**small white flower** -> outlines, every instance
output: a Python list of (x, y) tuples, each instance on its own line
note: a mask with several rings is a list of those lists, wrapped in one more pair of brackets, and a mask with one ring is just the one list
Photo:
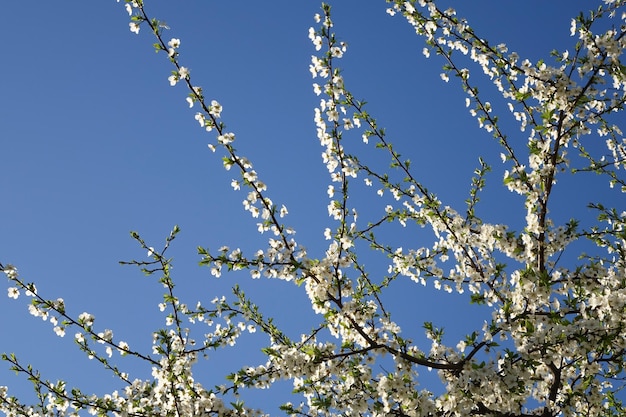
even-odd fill
[(341, 245), (342, 249), (346, 250), (350, 248), (353, 244), (351, 240), (348, 236), (342, 236), (340, 240)]
[(222, 108), (221, 104), (215, 100), (212, 100), (209, 109), (209, 113), (214, 116), (219, 118), (221, 114)]
[(25, 292), (25, 295), (31, 297), (37, 294), (37, 290), (34, 284), (30, 284), (28, 288)]
[(218, 139), (217, 137), (218, 142), (224, 145), (232, 143), (235, 139), (235, 137), (234, 133), (225, 133), (222, 135), (218, 136)]
[(94, 319), (95, 319), (94, 316), (86, 312), (84, 312), (79, 315), (79, 322), (84, 324), (84, 325), (88, 327), (93, 325)]
[(335, 108), (328, 110), (326, 113), (327, 116), (329, 121), (338, 121), (339, 114)]
[(14, 266), (10, 265), (6, 265), (8, 266), (5, 266), (2, 272), (4, 272), (8, 279), (16, 279), (17, 277), (17, 270)]
[(176, 54), (176, 51), (175, 50), (180, 47), (180, 39), (174, 38), (172, 38), (168, 43), (169, 48), (168, 50), (168, 54), (171, 58), (172, 57)]
[[(341, 58), (343, 55), (343, 51), (338, 47), (332, 47), (330, 51), (332, 56), (336, 58)], [(321, 43), (320, 45), (320, 50), (321, 48)], [(317, 50), (317, 45), (316, 48)]]
[(140, 27), (139, 23), (134, 22), (130, 22), (132, 23), (129, 23), (130, 29), (130, 31), (134, 33), (139, 34)]
[(320, 36), (316, 36), (315, 38), (314, 36), (313, 42), (316, 51), (317, 51), (321, 50), (322, 46), (322, 39)]
[(124, 342), (125, 341), (120, 341), (120, 343), (118, 345), (118, 350), (121, 355), (125, 355), (130, 348), (129, 347), (128, 343)]
[(16, 299), (18, 298), (20, 293), (18, 288), (14, 287), (12, 287), (8, 289), (8, 297), (11, 298)]

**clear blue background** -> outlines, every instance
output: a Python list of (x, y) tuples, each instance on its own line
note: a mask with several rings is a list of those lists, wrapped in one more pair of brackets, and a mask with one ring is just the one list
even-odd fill
[[(238, 282), (295, 337), (313, 324), (304, 291), (284, 282), (251, 281), (245, 272), (216, 279), (198, 265), (197, 245), (216, 249), (223, 244), (252, 251), (264, 247), (266, 238), (256, 233), (256, 221), (242, 210), (243, 193), (231, 191), (230, 182), (237, 174), (223, 170), (219, 156), (208, 151), (206, 144), (215, 138), (200, 129), (185, 101), (187, 91), (180, 85), (172, 89), (167, 81), (172, 68), (164, 54), (154, 53), (152, 33), (143, 25), (138, 37), (128, 30), (129, 19), (122, 5), (111, 1), (84, 2), (6, 2), (0, 36), (4, 43), (0, 81), (0, 262), (17, 265), (23, 279), (36, 282), (40, 293), (49, 298), (63, 297), (72, 314), (88, 311), (96, 316), (96, 329), (113, 328), (117, 340), (127, 340), (133, 348), (150, 349), (152, 331), (163, 326), (164, 318), (156, 309), (163, 291), (160, 285), (134, 268), (118, 266), (118, 260), (145, 259), (145, 254), (128, 235), (136, 229), (152, 246), (158, 247), (176, 223), (183, 229), (171, 250), (180, 297), (190, 304), (226, 293)], [(224, 106), (223, 121), (237, 135), (236, 148), (253, 162), (274, 201), (289, 208), (286, 223), (297, 228), (297, 240), (319, 257), (327, 245), (322, 236), (324, 228), (336, 226), (327, 215), (327, 176), (313, 122), (313, 110), (319, 100), (312, 91), (308, 67), (314, 49), (306, 35), (320, 4), (312, 1), (239, 2), (233, 1), (146, 1), (147, 12), (169, 24), (165, 37), (181, 38), (180, 60), (209, 99), (216, 99)], [(447, 85), (438, 78), (443, 62), (435, 56), (426, 61), (421, 52), (424, 44), (402, 17), (386, 15), (386, 2), (345, 0), (332, 5), (336, 34), (350, 46), (341, 62), (348, 90), (369, 102), (368, 108), (404, 156), (412, 159), (416, 176), (445, 202), (461, 211), (480, 154), (494, 167), (487, 184), (500, 191), (487, 193), (478, 213), (489, 222), (508, 222), (519, 231), (525, 215), (522, 199), (501, 191), (503, 167), (499, 161), (500, 150), (488, 132), (479, 130), (464, 105), (465, 96), (454, 79)], [(569, 33), (570, 18), (592, 5), (584, 1), (504, 1), (449, 2), (492, 44), (503, 42), (525, 59), (547, 58), (551, 49), (574, 49)], [(54, 335), (50, 325), (28, 315), (23, 296), (16, 303), (0, 290), (0, 351), (16, 353), (52, 380), (63, 379), (90, 392), (107, 393), (123, 387), (73, 347), (71, 328), (63, 340)], [(430, 320), (450, 328), (452, 346), (465, 334), (479, 328), (491, 312), (468, 306), (467, 299), (412, 285), (389, 296), (390, 309), (408, 337), (423, 340), (422, 323)], [(221, 382), (220, 375), (264, 360), (258, 349), (267, 342), (259, 337), (244, 337), (236, 349), (216, 353), (196, 377), (208, 387)], [(589, 199), (575, 190), (606, 193), (609, 187), (584, 176), (557, 193), (553, 212), (560, 221), (591, 214), (584, 208)], [(428, 233), (394, 229), (389, 233), (401, 245), (428, 245)], [(0, 385), (9, 385), (13, 393), (28, 392), (28, 383), (8, 371), (0, 367)], [(497, 108), (513, 141), (523, 147), (526, 136), (510, 120), (505, 107)], [(354, 198), (366, 204), (365, 215), (381, 215), (386, 200), (376, 201), (372, 193)], [(498, 97), (474, 66), (472, 77), (495, 104)], [(132, 377), (149, 377), (149, 369), (121, 360), (120, 367), (128, 366)], [(374, 159), (377, 154), (360, 145), (357, 132), (354, 147)], [(373, 271), (384, 271), (387, 265), (379, 263)]]

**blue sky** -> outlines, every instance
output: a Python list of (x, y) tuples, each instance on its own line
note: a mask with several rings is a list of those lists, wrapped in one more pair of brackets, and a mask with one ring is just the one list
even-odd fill
[[(216, 280), (197, 264), (196, 247), (240, 246), (252, 250), (262, 246), (265, 239), (256, 233), (255, 222), (240, 208), (244, 194), (233, 192), (229, 184), (233, 176), (205, 146), (212, 136), (199, 129), (185, 101), (186, 91), (167, 82), (171, 67), (164, 54), (154, 54), (152, 35), (143, 27), (138, 37), (128, 30), (128, 17), (122, 5), (110, 0), (77, 4), (62, 2), (6, 2), (0, 34), (6, 42), (0, 80), (0, 187), (3, 196), (0, 208), (0, 262), (17, 265), (22, 277), (36, 282), (41, 293), (50, 298), (63, 297), (71, 312), (93, 312), (100, 328), (112, 328), (120, 339), (149, 348), (152, 331), (164, 325), (157, 309), (163, 289), (134, 268), (118, 266), (118, 261), (146, 256), (127, 233), (136, 229), (152, 246), (159, 246), (175, 223), (183, 229), (172, 249), (178, 288), (189, 303), (227, 293), (232, 283), (241, 283), (281, 323), (292, 329), (306, 319), (307, 300), (302, 291), (284, 282), (252, 281), (242, 274)], [(238, 136), (236, 147), (253, 162), (275, 202), (285, 203), (290, 212), (287, 222), (296, 228), (298, 240), (318, 256), (325, 247), (322, 230), (333, 225), (326, 211), (328, 181), (313, 123), (313, 109), (319, 99), (313, 94), (308, 66), (314, 50), (306, 35), (320, 4), (312, 1), (240, 2), (190, 0), (177, 2), (146, 2), (148, 13), (169, 23), (169, 36), (181, 39), (180, 58), (209, 99), (215, 98), (224, 106), (223, 121)], [(464, 106), (464, 95), (454, 80), (445, 85), (439, 77), (442, 61), (422, 57), (423, 42), (400, 16), (388, 17), (385, 2), (346, 0), (333, 5), (336, 34), (350, 45), (341, 63), (348, 89), (370, 103), (368, 108), (403, 155), (413, 160), (417, 176), (446, 203), (459, 207), (467, 196), (471, 174), (481, 154), (495, 167), (487, 183), (500, 190), (503, 169), (498, 163), (499, 149), (487, 133), (479, 130)], [(506, 2), (500, 1), (449, 2), (491, 43), (503, 43), (531, 60), (547, 56), (550, 50), (573, 48), (569, 32), (570, 18), (587, 5), (586, 1)], [(0, 300), (0, 351), (13, 351), (52, 380), (59, 379), (100, 393), (121, 387), (74, 348), (71, 336), (59, 340), (48, 325), (28, 315), (23, 298), (15, 302), (3, 296)], [(420, 324), (426, 320), (455, 322), (455, 314), (468, 311), (464, 301), (400, 292), (394, 295), (398, 319), (421, 337)], [(487, 195), (481, 209), (488, 221), (521, 224), (524, 214), (518, 198), (499, 192)], [(240, 353), (218, 352), (210, 375), (243, 366), (242, 357), (258, 363), (258, 340), (250, 340)], [(564, 192), (555, 207), (573, 207), (563, 216), (589, 216), (584, 198)], [(479, 327), (485, 312), (469, 310), (467, 332)], [(0, 367), (0, 385), (28, 386)], [(394, 231), (397, 240), (412, 243), (413, 236)], [(511, 126), (511, 134), (526, 137)]]

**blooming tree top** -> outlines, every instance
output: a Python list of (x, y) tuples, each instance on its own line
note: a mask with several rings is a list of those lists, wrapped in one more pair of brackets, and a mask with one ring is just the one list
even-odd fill
[[(151, 246), (136, 231), (131, 233), (148, 257), (125, 262), (156, 278), (166, 291), (158, 308), (165, 314), (165, 327), (154, 332), (152, 351), (143, 352), (116, 338), (113, 330), (99, 329), (92, 313), (70, 314), (63, 299), (47, 299), (10, 264), (3, 265), (10, 298), (30, 297), (29, 313), (51, 323), (56, 335), (72, 334), (78, 347), (116, 376), (122, 387), (105, 396), (89, 395), (62, 382), (51, 383), (13, 354), (2, 358), (33, 382), (39, 402), (30, 406), (0, 387), (0, 409), (7, 415), (74, 415), (83, 410), (93, 415), (180, 416), (260, 414), (277, 410), (252, 410), (241, 393), (246, 388), (268, 389), (283, 379), (291, 382), (295, 395), (280, 407), (289, 415), (532, 416), (624, 415), (623, 399), (626, 307), (626, 210), (606, 204), (626, 194), (626, 141), (620, 128), (626, 93), (626, 67), (621, 63), (626, 35), (626, 11), (623, 1), (599, 1), (592, 13), (576, 15), (570, 23), (571, 47), (536, 63), (500, 44), (492, 44), (458, 14), (434, 1), (388, 1), (388, 13), (424, 40), (423, 56), (443, 62), (442, 81), (463, 89), (469, 113), (494, 140), (487, 145), (499, 148), (500, 161), (479, 160), (464, 205), (456, 206), (443, 201), (400, 152), (364, 102), (350, 88), (350, 78), (341, 71), (342, 59), (350, 51), (347, 38), (333, 21), (331, 5), (323, 4), (307, 33), (313, 49), (309, 68), (313, 92), (319, 99), (312, 116), (328, 181), (328, 225), (320, 239), (326, 247), (320, 256), (310, 253), (290, 222), (289, 209), (274, 197), (252, 159), (238, 151), (237, 128), (229, 125), (223, 105), (210, 94), (211, 86), (196, 84), (197, 69), (186, 66), (182, 49), (185, 44), (168, 25), (149, 14), (150, 2), (124, 0), (131, 33), (154, 35), (154, 48), (173, 65), (163, 82), (185, 90), (193, 122), (207, 134), (208, 148), (233, 178), (230, 183), (264, 244), (254, 251), (233, 247), (199, 248), (200, 261), (215, 278), (232, 271), (248, 270), (251, 280), (263, 277), (296, 285), (308, 297), (315, 325), (301, 328), (298, 337), (278, 326), (237, 286), (231, 298), (218, 295), (207, 300), (180, 300), (167, 250), (180, 230), (175, 226), (162, 247)], [(397, 307), (387, 294), (400, 282), (416, 293), (426, 287), (441, 290), (436, 297), (456, 297), (487, 311), (486, 320), (468, 325), (463, 337), (450, 341), (437, 317), (421, 319), (422, 333), (410, 334), (396, 317)], [(236, 345), (246, 332), (265, 335), (264, 362), (239, 368), (217, 387), (205, 386), (193, 367), (206, 352)], [(560, 182), (575, 180), (590, 172), (600, 175), (607, 185), (606, 201), (588, 201), (595, 218), (562, 220), (552, 212)], [(479, 202), (490, 186), (519, 196), (524, 215), (505, 224), (481, 215)], [(152, 368), (151, 379), (132, 378), (114, 358), (118, 354), (144, 362)], [(421, 382), (428, 372), (436, 373), (443, 389), (433, 390)], [(502, 172), (502, 182), (486, 179), (491, 169)], [(496, 93), (489, 101), (481, 91), (488, 82)], [(514, 134), (503, 119), (516, 121)], [(363, 144), (374, 149), (360, 154)]]

